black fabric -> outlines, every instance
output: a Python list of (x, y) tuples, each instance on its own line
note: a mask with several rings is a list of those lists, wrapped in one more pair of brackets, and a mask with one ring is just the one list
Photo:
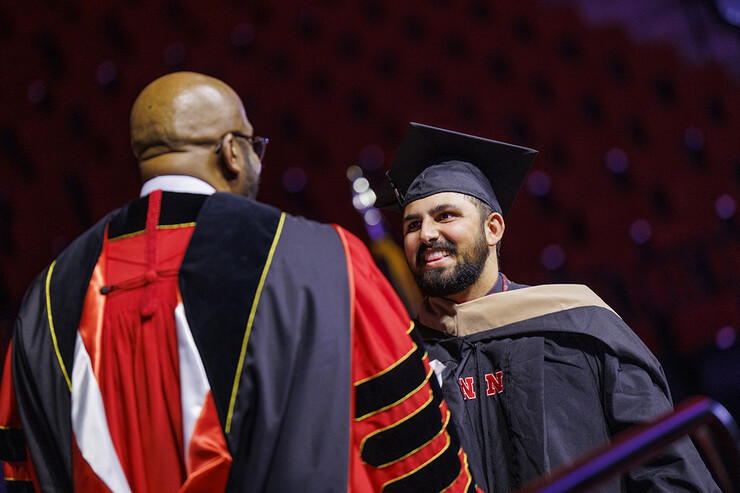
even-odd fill
[[(430, 357), (445, 365), (442, 375), (444, 394), (469, 459), (474, 478), (489, 493), (510, 491), (604, 442), (616, 433), (634, 424), (650, 420), (672, 409), (669, 390), (661, 367), (646, 347), (611, 310), (593, 306), (586, 306), (552, 313), (464, 337), (452, 337), (426, 327), (420, 328)], [(604, 485), (599, 491), (718, 491), (697, 453), (687, 440), (666, 451), (660, 459), (629, 474), (626, 479)], [(485, 376), (501, 371), (503, 389), (489, 394)], [(460, 379), (473, 378), (475, 397), (466, 399), (461, 391)]]
[[(420, 363), (424, 350), (422, 345), (418, 345), (416, 350), (412, 353), (401, 363), (386, 373), (379, 375), (356, 386), (356, 409), (355, 414), (357, 419), (371, 413), (376, 412), (398, 401), (419, 387), (426, 380), (427, 374), (424, 367)], [(389, 382), (404, 382), (404, 386), (390, 385)]]
[(114, 239), (126, 235), (142, 231), (145, 229), (149, 198), (149, 195), (133, 201), (127, 204), (120, 209), (120, 214), (113, 215), (110, 221), (109, 234), (109, 238)]
[[(447, 487), (451, 485), (458, 475), (454, 474), (456, 465), (459, 461), (458, 454), (460, 450), (450, 444), (442, 453), (426, 464), (418, 471), (413, 474), (387, 485), (383, 490), (384, 493), (400, 493), (429, 491), (431, 492), (444, 491)], [(446, 476), (438, 473), (441, 471), (449, 471)]]
[(380, 467), (400, 459), (423, 445), (442, 432), (443, 424), (440, 420), (439, 406), (442, 399), (440, 394), (434, 394), (434, 396), (421, 411), (404, 421), (382, 431), (368, 438), (361, 451), (363, 461), (375, 467)]
[[(227, 443), (234, 459), (227, 491), (296, 491), (309, 484), (321, 485), (323, 491), (341, 491), (347, 488), (351, 383), (350, 304), (346, 259), (340, 238), (333, 228), (286, 215), (283, 241), (279, 242), (254, 321)], [(87, 287), (100, 251), (108, 219), (136, 230), (146, 200), (139, 199), (102, 220), (70, 245), (56, 260), (49, 287), (55, 333), (62, 364), (58, 360), (46, 310), (46, 282), (48, 269), (38, 276), (26, 294), (14, 335), (13, 376), (20, 414), (42, 491), (72, 491), (70, 393), (63, 369), (71, 374), (74, 343)], [(204, 200), (184, 262), (183, 303), (215, 397), (220, 418), (223, 424), (249, 312), (281, 212), (277, 210), (231, 194), (216, 194)], [(325, 364), (324, 351), (335, 355), (331, 364)], [(317, 382), (327, 385), (317, 396)]]
[[(332, 227), (287, 215), (261, 295), (249, 342), (235, 407), (233, 425), (226, 439), (235, 452), (227, 491), (346, 491), (348, 478), (351, 380), (351, 317), (346, 256), (339, 235)], [(248, 218), (235, 217), (235, 221), (240, 224)]]
[(225, 425), (243, 339), (250, 311), (261, 275), (280, 219), (280, 210), (231, 194), (219, 193), (209, 197), (200, 210), (195, 228), (180, 268), (179, 285), (185, 303), (185, 312), (207, 373), (222, 427)]
[[(208, 196), (201, 194), (190, 194), (186, 193), (162, 192), (161, 211), (157, 225), (166, 226), (194, 222), (204, 202)], [(108, 236), (111, 240), (122, 236), (145, 231), (149, 197), (148, 195), (131, 202), (125, 206), (111, 218)]]
[(72, 491), (72, 469), (70, 407), (70, 392), (62, 367), (71, 379), (74, 346), (78, 325), (84, 302), (84, 295), (102, 246), (103, 234), (108, 221), (107, 216), (74, 241), (58, 258), (54, 265), (49, 285), (51, 313), (55, 331), (58, 354), (52, 337), (47, 308), (46, 283), (51, 266), (38, 275), (26, 293), (14, 329), (12, 358), (13, 380), (19, 412), (40, 486), (43, 491)]
[[(56, 294), (51, 296), (51, 311), (56, 330), (59, 349), (67, 371), (71, 379), (71, 374), (77, 329), (84, 305), (84, 297), (98, 257), (102, 249), (103, 241), (103, 232), (110, 219), (110, 216), (101, 220), (90, 230), (77, 239), (57, 258), (50, 282), (50, 292)], [(83, 297), (75, 296), (76, 293), (82, 293)]]
[(18, 462), (26, 460), (26, 443), (21, 429), (5, 428), (0, 428), (0, 461), (13, 462)]
[(189, 223), (195, 221), (204, 202), (208, 199), (208, 195), (200, 194), (177, 193), (169, 192), (163, 192), (162, 196), (161, 209), (158, 224), (164, 226), (168, 226)]
[(34, 483), (30, 481), (16, 480), (10, 480), (6, 482), (7, 493), (35, 493)]
[(470, 163), (457, 160), (446, 160), (427, 168), (413, 180), (404, 197), (404, 204), (408, 204), (414, 201), (442, 192), (458, 192), (477, 198), (487, 204), (495, 212), (502, 213), (501, 207), (490, 182), (479, 168)]
[[(506, 216), (537, 153), (532, 149), (412, 122), (409, 126), (396, 154), (382, 186), (378, 191), (377, 207), (400, 210), (411, 201), (444, 191), (451, 191), (470, 194), (488, 203), (492, 196), (500, 206), (502, 215)], [(429, 168), (442, 162), (454, 160), (472, 164), (482, 172), (465, 178), (460, 174), (434, 177), (424, 186), (412, 186), (413, 182)], [(480, 186), (479, 180), (489, 181), (490, 185)]]

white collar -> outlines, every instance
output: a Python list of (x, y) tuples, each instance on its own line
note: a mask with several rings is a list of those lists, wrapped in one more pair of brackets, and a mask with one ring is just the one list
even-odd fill
[(144, 183), (140, 192), (140, 197), (146, 196), (155, 190), (161, 190), (171, 192), (189, 193), (198, 194), (210, 195), (216, 192), (216, 189), (204, 181), (191, 176), (181, 175), (162, 175), (151, 179)]

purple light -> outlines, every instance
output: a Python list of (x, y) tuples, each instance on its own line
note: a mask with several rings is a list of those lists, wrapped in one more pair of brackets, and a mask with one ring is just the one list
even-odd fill
[(718, 348), (723, 350), (729, 348), (736, 343), (737, 335), (735, 328), (731, 326), (725, 326), (718, 330), (715, 336), (715, 342)]
[(684, 143), (689, 150), (694, 151), (699, 151), (703, 148), (705, 140), (703, 132), (697, 127), (693, 126), (686, 129), (684, 133)]
[(232, 30), (230, 38), (232, 45), (238, 48), (243, 48), (251, 44), (255, 37), (255, 33), (254, 29), (252, 25), (247, 23), (243, 23), (238, 25)]
[(114, 81), (117, 77), (117, 68), (114, 62), (109, 60), (101, 63), (97, 68), (95, 74), (96, 79), (98, 83), (102, 86), (108, 85)]
[(302, 168), (296, 167), (290, 167), (283, 173), (282, 182), (283, 188), (289, 193), (298, 193), (304, 190), (307, 184), (308, 178), (307, 174)]
[(185, 48), (183, 44), (177, 42), (169, 44), (165, 49), (164, 54), (164, 60), (165, 64), (169, 67), (175, 67), (179, 65), (184, 61), (185, 57)]
[(737, 0), (715, 0), (716, 6), (720, 13), (727, 21), (736, 26), (740, 26), (740, 5)]
[(652, 228), (650, 224), (647, 220), (643, 219), (636, 219), (631, 225), (629, 231), (630, 236), (635, 243), (639, 245), (644, 244), (649, 241), (652, 235)]
[(531, 172), (527, 181), (527, 189), (533, 196), (542, 197), (551, 191), (552, 182), (548, 174), (540, 170), (536, 170)]
[(28, 88), (28, 96), (30, 103), (35, 105), (40, 103), (46, 98), (47, 94), (47, 88), (42, 80), (36, 80), (30, 84)]
[(553, 244), (543, 249), (540, 255), (540, 260), (542, 264), (546, 269), (551, 271), (559, 269), (565, 263), (565, 252), (559, 245)]
[(375, 171), (381, 167), (385, 160), (385, 156), (383, 151), (378, 145), (367, 145), (360, 151), (358, 159), (360, 165), (364, 170), (371, 171)]
[(622, 149), (616, 148), (611, 148), (607, 153), (605, 157), (606, 165), (610, 172), (615, 174), (619, 174), (623, 173), (627, 170), (629, 163), (628, 158), (626, 154)]
[(379, 211), (374, 208), (369, 209), (363, 214), (364, 220), (368, 226), (375, 226), (381, 222), (381, 215)]
[(720, 218), (724, 219), (728, 219), (734, 215), (736, 210), (736, 204), (734, 199), (728, 194), (725, 194), (717, 198), (715, 202), (715, 209), (716, 213)]
[(377, 241), (386, 236), (385, 228), (383, 224), (383, 218), (382, 213), (377, 209), (372, 207), (363, 213), (364, 224), (369, 236), (372, 241)]

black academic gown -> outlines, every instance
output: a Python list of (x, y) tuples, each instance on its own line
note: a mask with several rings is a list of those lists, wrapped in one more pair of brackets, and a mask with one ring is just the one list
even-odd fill
[[(614, 311), (585, 286), (563, 285), (528, 287), (513, 284), (512, 289), (458, 305), (441, 298), (425, 299), (419, 315), (423, 339), (434, 364), (477, 482), (489, 493), (510, 491), (605, 442), (614, 434), (634, 424), (648, 421), (670, 410), (672, 406), (669, 389), (662, 369), (655, 357)], [(687, 438), (665, 452), (659, 459), (632, 471), (623, 479), (604, 486), (601, 491), (719, 491), (691, 442)]]
[[(350, 452), (350, 428), (363, 418), (352, 413), (377, 414), (420, 389), (435, 393), (420, 350), (401, 355), (402, 359), (359, 383), (351, 380), (357, 365), (372, 369), (382, 358), (357, 350), (358, 317), (363, 316), (375, 323), (368, 329), (384, 334), (382, 342), (401, 340), (411, 348), (407, 333), (411, 321), (359, 241), (340, 229), (288, 215), (276, 209), (235, 195), (218, 193), (199, 200), (192, 212), (198, 218), (179, 271), (179, 285), (189, 325), (207, 376), (232, 463), (226, 491), (346, 491), (350, 480), (362, 482), (357, 458)], [(34, 282), (26, 294), (14, 334), (12, 372), (20, 417), (40, 486), (43, 491), (74, 491), (70, 388), (64, 377), (73, 366), (75, 341), (86, 292), (108, 228), (124, 228), (147, 211), (146, 199), (139, 199), (111, 214), (74, 241)], [(459, 491), (472, 488), (457, 439), (447, 435), (437, 399), (431, 401), (437, 417), (435, 425), (403, 430), (415, 438), (431, 432), (450, 439), (445, 452), (397, 479), (390, 489), (421, 480), (436, 491), (458, 478)], [(417, 457), (403, 445), (389, 451), (387, 446), (366, 447), (362, 452), (363, 464), (406, 463), (406, 456)], [(184, 194), (163, 194), (160, 227), (183, 220), (167, 218), (168, 211), (182, 212), (186, 204), (166, 204)], [(388, 391), (364, 392), (381, 377)], [(247, 326), (252, 327), (246, 350), (242, 350)], [(389, 359), (382, 343), (379, 355)], [(394, 438), (395, 428), (385, 430)]]

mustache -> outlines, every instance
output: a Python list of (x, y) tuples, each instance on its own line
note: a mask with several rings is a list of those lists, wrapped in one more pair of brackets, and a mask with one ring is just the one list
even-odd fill
[(424, 257), (425, 252), (431, 249), (443, 249), (449, 251), (451, 255), (455, 255), (457, 251), (456, 245), (448, 241), (442, 240), (436, 240), (428, 245), (423, 243), (417, 248), (416, 255), (416, 264), (419, 265), (424, 261), (423, 255)]

